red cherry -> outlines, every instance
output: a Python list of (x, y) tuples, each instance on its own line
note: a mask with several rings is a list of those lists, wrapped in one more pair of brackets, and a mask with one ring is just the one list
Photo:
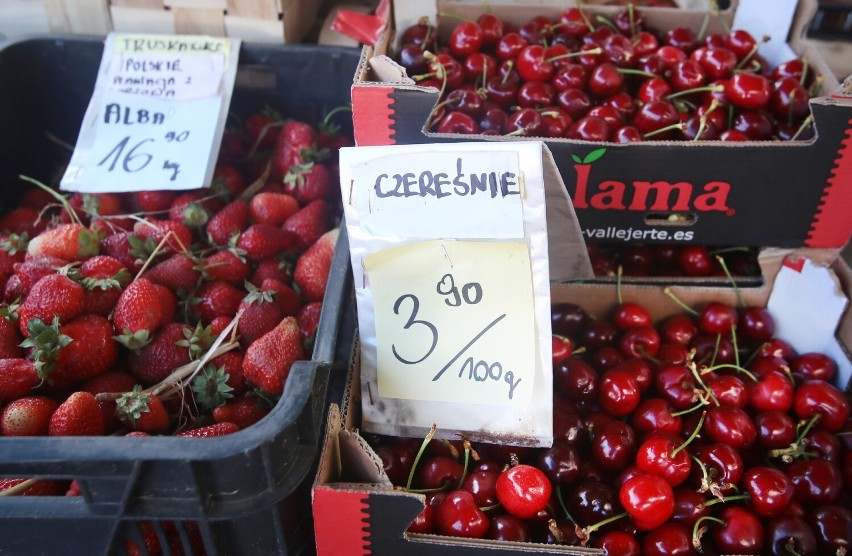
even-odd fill
[(617, 417), (628, 415), (638, 406), (640, 399), (640, 391), (632, 374), (623, 370), (608, 370), (602, 375), (598, 389), (598, 396), (601, 407), (609, 414)]
[(795, 374), (800, 375), (808, 380), (821, 380), (829, 382), (833, 379), (837, 371), (837, 366), (834, 360), (822, 353), (816, 352), (803, 353), (791, 360), (790, 365), (790, 370)]
[(565, 359), (571, 356), (573, 352), (573, 345), (570, 338), (553, 334), (552, 337), (552, 362), (555, 368), (556, 365)]
[(696, 41), (695, 35), (691, 29), (684, 27), (679, 27), (670, 30), (665, 33), (665, 42), (666, 44), (685, 51), (690, 51), (694, 48)]
[(682, 419), (678, 416), (674, 416), (672, 407), (668, 402), (660, 398), (647, 398), (639, 403), (639, 405), (633, 413), (631, 417), (631, 422), (636, 433), (643, 435), (656, 431), (662, 432), (674, 435), (679, 435), (682, 430)]
[(465, 58), (463, 64), (463, 68), (465, 79), (469, 82), (477, 84), (477, 86), (484, 87), (485, 83), (498, 74), (498, 65), (495, 58), (487, 54), (480, 52), (474, 52)]
[(592, 455), (597, 463), (609, 471), (619, 471), (625, 468), (632, 460), (636, 451), (636, 436), (634, 430), (627, 424), (622, 421), (612, 421), (603, 426), (595, 435), (592, 445)]
[(469, 114), (459, 111), (454, 111), (446, 114), (439, 122), (436, 128), (437, 133), (453, 133), (470, 135), (479, 133), (479, 127), (477, 121)]
[[(650, 102), (642, 106), (637, 110), (633, 125), (644, 135), (669, 127), (678, 122), (678, 112), (671, 103), (661, 100)], [(656, 138), (665, 138), (667, 135), (662, 134), (653, 136)]]
[(725, 93), (732, 104), (738, 107), (748, 109), (760, 109), (767, 105), (772, 95), (772, 84), (767, 78), (761, 75), (743, 72), (735, 74), (726, 82)]
[[(641, 134), (635, 126), (623, 126), (616, 129), (612, 137), (613, 142), (622, 144), (642, 141), (643, 139)], [(600, 275), (596, 271), (596, 275)]]
[(792, 408), (794, 388), (787, 376), (779, 371), (772, 371), (759, 378), (758, 382), (750, 381), (747, 386), (749, 407), (755, 412), (767, 411), (771, 410), (785, 412)]
[(611, 107), (615, 109), (619, 116), (621, 121), (632, 121), (636, 111), (636, 105), (632, 96), (624, 91), (619, 91), (603, 100), (601, 104), (602, 107)]
[(574, 120), (578, 120), (585, 116), (588, 111), (591, 107), (591, 101), (588, 96), (583, 90), (576, 88), (568, 88), (558, 93), (556, 99), (559, 106)]
[(528, 542), (531, 540), (529, 528), (525, 522), (511, 515), (498, 515), (491, 518), (489, 529), (485, 538), (501, 541)]
[(793, 483), (788, 476), (778, 469), (762, 466), (750, 468), (743, 477), (744, 488), (751, 498), (751, 507), (757, 515), (764, 518), (778, 516), (784, 513), (793, 499), (794, 489)]
[(796, 438), (796, 433), (795, 424), (788, 414), (777, 411), (767, 411), (757, 414), (754, 419), (758, 434), (758, 441), (764, 448), (771, 449), (787, 448)]
[(482, 36), (482, 46), (491, 48), (497, 44), (505, 33), (505, 24), (499, 17), (489, 12), (486, 12), (479, 15), (476, 21), (481, 30)]
[(741, 310), (739, 314), (737, 332), (743, 339), (753, 342), (764, 342), (770, 339), (775, 331), (775, 323), (774, 319), (769, 311), (762, 307), (751, 306)]
[(722, 406), (713, 408), (708, 411), (705, 423), (705, 429), (709, 438), (716, 442), (725, 443), (737, 450), (747, 448), (753, 444), (758, 436), (753, 422), (747, 413), (740, 409)]
[(724, 524), (715, 525), (712, 529), (712, 536), (715, 546), (720, 552), (730, 554), (760, 554), (764, 544), (764, 531), (763, 526), (755, 514), (745, 508), (734, 506), (727, 506), (720, 512), (719, 517)]
[(735, 115), (731, 128), (744, 134), (751, 140), (768, 140), (772, 135), (773, 129), (773, 123), (771, 117), (765, 112), (761, 110), (745, 110)]
[(462, 21), (452, 31), (448, 42), (450, 49), (455, 56), (459, 58), (464, 58), (475, 52), (479, 51), (483, 42), (483, 35), (482, 30), (476, 22), (470, 21)]
[(549, 481), (542, 471), (535, 467), (523, 463), (509, 468), (498, 477), (496, 485), (497, 497), (504, 509), (510, 514), (523, 519), (527, 519), (532, 517), (548, 504), (551, 493), (551, 486)]
[(615, 530), (607, 532), (598, 538), (594, 543), (594, 547), (603, 551), (603, 556), (641, 556), (641, 546), (635, 535), (622, 531)]
[(710, 80), (714, 80), (727, 78), (731, 76), (736, 66), (737, 62), (736, 54), (729, 49), (723, 47), (719, 48), (709, 48), (704, 52), (697, 54), (701, 49), (696, 49), (691, 55), (702, 67)]
[(421, 489), (432, 489), (445, 488), (448, 486), (454, 487), (458, 484), (464, 471), (463, 465), (453, 458), (446, 456), (436, 456), (429, 459), (416, 471), (418, 480), (417, 483)]
[(588, 90), (599, 97), (605, 97), (611, 95), (620, 90), (624, 82), (623, 74), (618, 71), (618, 67), (612, 63), (606, 62), (595, 67), (589, 75), (587, 83)]
[(415, 517), (414, 521), (410, 524), (405, 532), (414, 533), (429, 534), (434, 532), (434, 511), (432, 506), (427, 503), (422, 511)]
[(638, 303), (630, 302), (624, 302), (617, 307), (613, 317), (613, 321), (620, 329), (625, 330), (632, 328), (643, 326), (652, 326), (652, 320), (650, 314), (645, 307)]
[(843, 481), (841, 473), (837, 466), (826, 460), (815, 459), (813, 460), (796, 460), (789, 464), (785, 472), (794, 486), (794, 497), (797, 502), (809, 507), (815, 507), (823, 505), (836, 503), (840, 498), (843, 488)]
[(696, 554), (692, 544), (692, 532), (682, 525), (672, 521), (670, 521), (658, 527), (649, 531), (643, 540), (642, 547), (642, 556), (692, 556)]
[(698, 330), (694, 323), (692, 317), (684, 313), (678, 313), (665, 320), (660, 326), (660, 331), (661, 341), (665, 343), (672, 343), (687, 346), (694, 337), (698, 334)]
[(706, 496), (689, 487), (681, 487), (674, 489), (674, 497), (675, 505), (672, 520), (681, 524), (692, 529), (698, 519), (706, 515), (710, 515), (711, 507), (705, 505), (708, 500)]
[(818, 428), (830, 431), (838, 431), (845, 423), (849, 415), (849, 402), (842, 393), (829, 383), (819, 380), (808, 380), (797, 388), (794, 395), (793, 406), (796, 415), (802, 419), (810, 419), (815, 416), (819, 416), (815, 426)]
[(580, 473), (580, 456), (576, 448), (563, 442), (555, 441), (552, 447), (546, 450), (540, 454), (537, 460), (537, 467), (542, 470), (549, 480), (554, 484), (558, 486), (570, 486), (578, 481)]
[(551, 79), (551, 83), (557, 91), (563, 91), (570, 88), (579, 89), (585, 89), (587, 81), (587, 71), (582, 65), (576, 64), (567, 64), (559, 69)]
[(505, 131), (509, 133), (517, 132), (515, 133), (525, 136), (540, 136), (543, 128), (543, 124), (540, 114), (534, 108), (523, 108), (510, 116), (506, 122)]
[(474, 538), (484, 538), (489, 529), (489, 518), (477, 507), (472, 493), (465, 490), (455, 490), (448, 493), (437, 509), (435, 516), (436, 529), (441, 534), (451, 536)]
[(809, 96), (806, 90), (799, 80), (792, 77), (782, 77), (774, 82), (771, 100), (771, 108), (774, 115), (780, 120), (798, 120), (807, 116), (809, 112)]
[(588, 17), (578, 8), (569, 8), (560, 13), (559, 20), (558, 29), (560, 33), (572, 36), (577, 36), (585, 34), (591, 30)]
[(641, 393), (646, 392), (651, 386), (653, 381), (651, 364), (647, 359), (636, 357), (628, 357), (616, 363), (609, 368), (616, 370), (622, 370), (627, 372), (632, 375)]
[[(595, 142), (603, 142), (608, 141), (611, 133), (611, 128), (604, 119), (598, 117), (586, 115), (582, 117), (573, 124), (567, 136), (568, 138)], [(567, 91), (560, 94), (560, 106), (561, 104), (561, 98)], [(563, 107), (570, 115), (570, 109)]]
[[(697, 446), (693, 455), (703, 464), (712, 480), (718, 487), (720, 493), (727, 494), (733, 491), (739, 484), (743, 475), (743, 462), (738, 452), (728, 444), (717, 443)], [(697, 485), (702, 485), (704, 478), (701, 469), (697, 466), (693, 467), (692, 482)]]
[(560, 138), (565, 136), (574, 120), (570, 117), (566, 112), (559, 108), (555, 107), (548, 107), (541, 110), (542, 124), (544, 129), (543, 133), (544, 137), (553, 138)]
[(736, 309), (724, 303), (716, 302), (711, 301), (703, 306), (699, 313), (696, 324), (699, 330), (706, 334), (713, 335), (725, 334), (729, 333), (737, 321), (737, 313)]
[[(499, 75), (488, 80), (486, 84), (486, 99), (505, 109), (516, 104), (519, 87), (518, 81), (514, 79), (505, 79)], [(517, 74), (508, 74), (512, 76)]]
[(674, 508), (674, 496), (671, 486), (665, 480), (653, 475), (639, 475), (626, 481), (619, 491), (619, 499), (623, 507), (630, 515), (637, 529), (644, 531), (655, 529), (665, 523), (672, 515)]
[(518, 91), (518, 104), (524, 108), (543, 108), (554, 104), (555, 94), (554, 88), (548, 82), (534, 81), (527, 81), (521, 85)]
[(753, 52), (757, 42), (750, 33), (741, 29), (731, 31), (728, 35), (725, 36), (725, 43), (728, 48), (735, 53), (738, 59), (741, 60)]
[(665, 100), (672, 92), (671, 84), (665, 79), (661, 77), (651, 77), (643, 81), (636, 93), (636, 99), (644, 104), (655, 101)]
[(512, 60), (516, 59), (521, 50), (529, 44), (527, 40), (517, 33), (512, 32), (504, 34), (498, 43), (495, 52), (498, 59), (503, 60)]
[(689, 453), (684, 449), (679, 449), (681, 442), (679, 438), (663, 433), (652, 436), (639, 447), (636, 458), (636, 465), (643, 472), (660, 477), (673, 487), (680, 485), (688, 478), (691, 470), (691, 461)]
[(660, 338), (656, 329), (650, 326), (642, 326), (629, 329), (622, 335), (619, 341), (619, 348), (626, 357), (649, 357), (653, 358), (656, 354), (660, 345)]
[(498, 502), (496, 494), (496, 481), (500, 473), (499, 469), (488, 467), (483, 468), (481, 467), (467, 475), (461, 489), (471, 492), (478, 507), (487, 507), (496, 505)]
[(744, 408), (748, 400), (748, 396), (745, 383), (736, 377), (731, 375), (721, 375), (711, 380), (707, 381), (707, 385), (713, 395), (720, 405), (729, 407)]
[(707, 78), (703, 68), (697, 61), (690, 59), (685, 59), (674, 66), (671, 72), (670, 79), (671, 86), (674, 91), (685, 91), (702, 87), (705, 83)]
[(697, 245), (683, 246), (678, 253), (678, 267), (688, 276), (708, 276), (711, 272), (713, 265), (712, 259), (706, 247)]
[(660, 397), (667, 401), (675, 410), (684, 410), (694, 405), (694, 400), (698, 386), (690, 370), (685, 365), (670, 365), (660, 368), (654, 378), (656, 390)]

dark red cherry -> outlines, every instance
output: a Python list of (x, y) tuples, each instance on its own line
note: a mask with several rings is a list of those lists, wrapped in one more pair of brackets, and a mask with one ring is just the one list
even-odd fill
[(495, 58), (487, 54), (480, 52), (474, 52), (465, 58), (463, 64), (463, 69), (466, 81), (474, 83), (478, 87), (484, 87), (487, 82), (498, 74), (498, 65)]
[(588, 96), (582, 89), (570, 88), (559, 92), (556, 97), (557, 103), (573, 120), (578, 120), (585, 116), (592, 104)]
[[(650, 102), (642, 106), (637, 110), (633, 125), (644, 135), (669, 127), (678, 122), (678, 112), (671, 103), (661, 100)], [(664, 134), (654, 135), (655, 138), (664, 139), (668, 135)]]
[(436, 530), (441, 534), (451, 536), (474, 538), (484, 538), (489, 529), (489, 518), (477, 507), (472, 493), (465, 490), (455, 490), (448, 493), (438, 508), (435, 517)]
[(618, 67), (612, 63), (606, 62), (594, 68), (589, 75), (587, 82), (588, 90), (599, 97), (606, 97), (612, 95), (622, 88), (624, 81), (623, 74), (618, 71)]
[(609, 414), (617, 417), (628, 415), (638, 406), (640, 399), (640, 391), (632, 374), (623, 370), (608, 370), (601, 377), (598, 388), (598, 397), (601, 407)]
[(635, 432), (629, 425), (622, 421), (613, 421), (603, 426), (600, 430), (595, 432), (595, 436), (592, 445), (592, 455), (596, 462), (607, 470), (615, 472), (622, 470), (632, 461), (636, 451), (637, 443)]
[(686, 120), (682, 131), (684, 139), (688, 141), (711, 141), (718, 139), (718, 131), (716, 125), (711, 121), (702, 118), (696, 115)]
[(670, 79), (671, 86), (674, 91), (684, 91), (701, 87), (704, 85), (707, 79), (704, 69), (699, 63), (691, 59), (685, 59), (674, 66), (671, 72)]
[(654, 378), (656, 390), (659, 396), (669, 403), (677, 411), (684, 410), (694, 405), (696, 398), (696, 390), (698, 386), (692, 373), (685, 365), (669, 365), (660, 368)]
[(665, 100), (672, 92), (671, 84), (665, 79), (661, 77), (651, 77), (643, 81), (636, 94), (636, 99), (645, 104), (655, 101)]
[(488, 507), (496, 505), (498, 502), (496, 494), (496, 480), (500, 473), (498, 469), (488, 468), (482, 469), (480, 468), (467, 475), (461, 488), (468, 491), (473, 494), (475, 502), (478, 507)]
[(755, 357), (778, 357), (789, 361), (793, 359), (798, 355), (795, 349), (787, 342), (778, 338), (771, 338), (760, 346), (755, 354)]
[(602, 107), (611, 107), (615, 109), (622, 121), (632, 121), (636, 110), (636, 105), (632, 96), (628, 93), (624, 91), (619, 91), (603, 100), (601, 104)]
[(660, 326), (660, 335), (662, 343), (672, 343), (687, 346), (698, 333), (698, 330), (691, 316), (684, 313), (679, 313), (666, 319)]
[(618, 110), (611, 106), (602, 104), (593, 107), (587, 112), (587, 117), (595, 117), (603, 119), (607, 124), (610, 131), (618, 128), (624, 123)]
[(504, 130), (508, 133), (512, 133), (523, 136), (540, 136), (543, 129), (542, 119), (538, 111), (532, 108), (524, 108), (512, 114), (508, 119)]
[(839, 505), (825, 505), (812, 511), (806, 518), (815, 533), (820, 554), (832, 555), (838, 554), (840, 549), (844, 549), (848, 555), (852, 549), (852, 509)]
[(796, 439), (796, 431), (795, 424), (792, 419), (788, 414), (776, 411), (767, 411), (757, 414), (754, 418), (755, 423), (758, 433), (758, 441), (760, 445), (767, 449), (778, 449), (787, 447)]
[(743, 381), (736, 377), (731, 375), (721, 375), (713, 379), (707, 381), (707, 385), (717, 402), (722, 406), (735, 407), (740, 409), (745, 408), (748, 398), (746, 386)]
[(537, 459), (537, 467), (541, 469), (552, 483), (557, 486), (566, 487), (575, 483), (579, 479), (580, 457), (576, 448), (562, 442), (555, 441), (552, 447), (542, 452)]
[[(692, 453), (705, 467), (712, 481), (716, 483), (721, 493), (726, 494), (733, 492), (740, 482), (744, 472), (742, 459), (737, 450), (726, 444), (716, 443), (697, 446)], [(700, 486), (704, 478), (699, 466), (695, 465), (692, 472), (692, 483)]]
[(689, 477), (692, 465), (689, 453), (686, 449), (677, 450), (682, 443), (681, 438), (663, 433), (659, 433), (651, 436), (640, 445), (636, 457), (636, 465), (643, 472), (663, 478), (667, 482), (673, 487), (680, 485)]
[(686, 365), (690, 360), (690, 356), (685, 346), (678, 344), (666, 343), (662, 343), (655, 356), (660, 366), (675, 365)]
[(666, 44), (684, 51), (690, 51), (694, 48), (696, 41), (695, 34), (691, 29), (684, 27), (677, 27), (666, 32), (664, 40)]
[(617, 348), (610, 346), (606, 346), (595, 351), (589, 361), (596, 370), (600, 373), (613, 367), (625, 360), (624, 356)]
[(820, 429), (814, 429), (807, 434), (804, 440), (804, 444), (807, 451), (816, 457), (832, 463), (837, 466), (841, 466), (841, 458), (842, 450), (840, 441), (836, 434)]
[(837, 366), (834, 360), (825, 354), (817, 352), (810, 352), (801, 354), (790, 361), (790, 369), (794, 374), (799, 375), (809, 380), (822, 380), (828, 382), (832, 381), (837, 371)]
[[(704, 70), (710, 80), (724, 79), (731, 76), (737, 64), (737, 59), (735, 53), (729, 49), (725, 48), (712, 48), (699, 55), (697, 60)], [(694, 55), (700, 48), (693, 52)]]
[(521, 50), (522, 50), (530, 43), (518, 33), (511, 32), (503, 35), (496, 47), (495, 52), (497, 58), (504, 61), (516, 59)]
[(555, 90), (549, 83), (537, 81), (529, 81), (522, 84), (518, 92), (518, 103), (521, 107), (528, 108), (543, 108), (554, 104), (555, 94)]
[(584, 14), (578, 7), (565, 9), (559, 16), (558, 31), (560, 34), (564, 34), (572, 36), (577, 36), (585, 34), (591, 30), (589, 16)]
[(557, 91), (563, 91), (567, 89), (585, 89), (587, 81), (587, 71), (582, 65), (571, 63), (563, 66), (557, 71), (551, 80), (551, 83)]
[[(609, 125), (603, 118), (586, 115), (575, 121), (571, 127), (567, 136), (568, 138), (595, 142), (603, 142), (608, 141), (611, 133), (611, 129)], [(566, 93), (562, 92), (560, 97)], [(564, 108), (568, 111), (568, 108)]]
[(496, 487), (497, 498), (504, 509), (510, 514), (523, 519), (529, 519), (541, 510), (549, 501), (552, 488), (550, 482), (541, 470), (530, 465), (520, 464), (511, 467), (500, 475), (497, 480)]
[(622, 335), (619, 341), (619, 348), (626, 357), (648, 357), (653, 358), (656, 354), (660, 344), (660, 338), (656, 329), (650, 326), (642, 326), (629, 329)]
[(446, 114), (439, 122), (436, 128), (436, 132), (440, 133), (459, 134), (464, 134), (469, 135), (479, 133), (479, 127), (476, 119), (472, 116), (464, 112), (458, 111), (454, 111)]
[(692, 545), (692, 531), (679, 523), (670, 521), (648, 532), (645, 536), (642, 543), (642, 552), (643, 556), (693, 556), (697, 554)]
[(598, 349), (604, 347), (613, 345), (620, 332), (613, 322), (602, 320), (595, 320), (588, 323), (583, 332), (582, 337), (581, 344), (591, 349)]
[(434, 50), (434, 46), (437, 35), (437, 31), (428, 21), (428, 19), (424, 19), (416, 24), (411, 26), (404, 30), (400, 39), (402, 44), (413, 44), (429, 50)]
[(750, 495), (751, 507), (758, 516), (764, 518), (779, 516), (785, 512), (793, 499), (794, 489), (793, 483), (788, 476), (778, 469), (764, 466), (758, 466), (748, 469), (743, 478), (744, 489)]
[(774, 129), (772, 119), (766, 112), (759, 110), (745, 110), (735, 115), (731, 128), (744, 134), (751, 140), (768, 140), (772, 135)]
[(416, 472), (417, 476), (417, 485), (423, 489), (434, 489), (450, 487), (455, 488), (458, 484), (464, 471), (463, 466), (460, 462), (450, 457), (444, 456), (436, 456), (424, 461)]
[(815, 426), (818, 428), (830, 431), (836, 431), (843, 427), (849, 415), (849, 403), (847, 399), (842, 393), (829, 383), (819, 380), (807, 380), (797, 388), (794, 395), (793, 406), (796, 415), (801, 419), (810, 419), (818, 415), (818, 419)]
[(765, 537), (762, 523), (755, 514), (746, 508), (735, 506), (727, 506), (720, 512), (719, 517), (725, 524), (714, 524), (712, 528), (712, 536), (715, 546), (721, 553), (734, 554), (760, 554), (763, 549)]
[(543, 131), (543, 136), (550, 138), (560, 138), (566, 135), (573, 121), (571, 117), (564, 111), (560, 108), (554, 107), (541, 108), (541, 112)]
[(633, 39), (633, 46), (634, 52), (637, 58), (641, 58), (655, 53), (659, 47), (659, 42), (657, 38), (654, 34), (647, 31), (642, 31)]
[(476, 22), (480, 27), (482, 35), (482, 46), (490, 48), (495, 47), (505, 33), (505, 25), (502, 19), (492, 13), (484, 12), (478, 16)]
[(706, 334), (700, 334), (694, 338), (689, 347), (694, 351), (693, 360), (700, 365), (706, 365), (729, 364), (734, 363), (734, 350), (732, 342), (727, 338), (718, 335)]
[(588, 402), (596, 399), (598, 374), (586, 361), (577, 357), (570, 357), (559, 362), (554, 368), (554, 382), (559, 392), (572, 400), (583, 402)]
[(689, 487), (682, 486), (674, 489), (674, 497), (675, 505), (672, 517), (672, 520), (677, 522), (687, 527), (692, 528), (697, 520), (701, 517), (706, 515), (710, 515), (711, 507), (704, 505), (708, 500), (706, 496)]
[(500, 541), (529, 542), (531, 539), (529, 528), (523, 520), (510, 515), (501, 514), (491, 518), (489, 529), (485, 538)]
[(753, 306), (741, 310), (739, 315), (737, 333), (746, 341), (758, 343), (767, 341), (771, 338), (775, 331), (775, 320), (766, 308)]
[(660, 77), (664, 76), (668, 69), (667, 61), (663, 57), (656, 53), (650, 53), (639, 58), (636, 69), (645, 73), (653, 74)]
[(696, 325), (701, 332), (712, 335), (725, 334), (729, 333), (737, 321), (737, 312), (735, 308), (725, 303), (715, 302), (711, 301), (702, 307), (697, 318)]
[(429, 534), (434, 532), (434, 511), (432, 506), (427, 503), (422, 511), (415, 517), (414, 521), (410, 524), (406, 530), (406, 532), (412, 533)]
[(498, 107), (488, 109), (485, 113), (479, 120), (479, 124), (480, 132), (492, 131), (499, 135), (503, 134), (508, 117), (504, 110)]
[(614, 516), (621, 511), (616, 491), (608, 484), (597, 481), (584, 481), (568, 492), (565, 498), (569, 513), (581, 527), (589, 526)]
[(627, 372), (632, 375), (641, 393), (646, 392), (652, 384), (653, 380), (651, 364), (647, 359), (636, 357), (628, 357), (610, 367), (615, 370), (622, 370)]
[(507, 109), (511, 106), (516, 104), (517, 100), (517, 95), (519, 88), (518, 82), (512, 79), (504, 80), (501, 76), (490, 78), (486, 84), (486, 96), (487, 100), (493, 102), (500, 107)]
[(402, 67), (406, 69), (407, 74), (411, 76), (423, 74), (428, 72), (429, 63), (424, 54), (423, 48), (421, 46), (409, 43), (404, 45), (398, 53), (397, 60)]
[(636, 536), (627, 532), (614, 530), (603, 534), (594, 543), (594, 547), (603, 551), (603, 556), (641, 556), (641, 546)]
[(551, 306), (551, 326), (553, 333), (567, 336), (571, 336), (578, 333), (589, 318), (585, 310), (578, 305), (571, 303), (556, 303)]
[(778, 119), (783, 121), (792, 120), (800, 120), (809, 114), (809, 96), (806, 90), (799, 80), (791, 77), (782, 77), (774, 82), (771, 100), (771, 109), (773, 113)]
[(809, 554), (817, 554), (817, 540), (813, 530), (803, 518), (789, 515), (782, 515), (767, 521), (765, 529), (765, 551), (772, 556), (789, 556), (794, 553), (802, 555)]
[(688, 276), (709, 276), (713, 267), (713, 260), (706, 247), (698, 245), (689, 245), (681, 248), (678, 252), (677, 257), (678, 267)]
[(771, 410), (785, 412), (792, 408), (794, 388), (786, 374), (776, 371), (772, 371), (760, 377), (757, 382), (750, 381), (747, 385), (749, 407), (755, 412), (769, 411)]
[(708, 411), (704, 427), (706, 434), (712, 441), (727, 444), (733, 448), (739, 450), (750, 447), (756, 441), (757, 433), (754, 424), (750, 417), (745, 411), (735, 408), (721, 406), (723, 407), (714, 407)]
[(669, 403), (661, 398), (647, 398), (639, 403), (639, 405), (631, 416), (631, 422), (636, 433), (640, 435), (644, 435), (656, 431), (664, 432), (675, 435), (679, 435), (682, 430), (682, 419), (678, 416), (672, 415), (673, 409)]
[(604, 40), (601, 46), (605, 60), (610, 63), (622, 68), (631, 68), (635, 65), (637, 57), (631, 39), (621, 34), (612, 34)]
[(613, 142), (622, 144), (642, 141), (643, 139), (641, 134), (635, 126), (621, 126), (614, 131), (612, 138)]
[(621, 504), (628, 513), (637, 529), (641, 531), (648, 531), (663, 525), (672, 515), (674, 508), (674, 497), (672, 489), (668, 482), (654, 475), (637, 475), (626, 481), (619, 490), (619, 499)]
[(815, 507), (823, 505), (836, 503), (839, 499), (843, 488), (843, 482), (841, 473), (837, 466), (826, 460), (813, 459), (811, 460), (796, 460), (789, 464), (785, 472), (794, 485), (794, 497), (796, 501), (807, 507)]

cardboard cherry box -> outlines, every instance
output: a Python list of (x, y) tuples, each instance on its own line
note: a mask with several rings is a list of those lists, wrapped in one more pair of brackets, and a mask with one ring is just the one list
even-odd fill
[[(585, 237), (588, 241), (770, 246), (783, 247), (837, 248), (846, 244), (852, 231), (852, 221), (846, 216), (852, 204), (852, 137), (852, 82), (839, 87), (816, 50), (800, 39), (815, 10), (815, 1), (801, 1), (789, 40), (791, 48), (825, 76), (821, 96), (810, 100), (816, 134), (811, 141), (726, 143), (719, 141), (688, 142), (646, 141), (624, 145), (563, 139), (546, 140), (572, 199)], [(396, 24), (389, 23), (380, 43), (364, 47), (352, 89), (354, 132), (359, 146), (481, 140), (526, 140), (482, 135), (438, 134), (424, 129), (439, 96), (437, 89), (419, 86), (392, 59), (402, 26), (416, 22), (415, 13), (449, 13), (474, 20), (484, 9), (479, 3), (448, 0), (437, 0), (433, 3), (396, 1)], [(705, 16), (700, 10), (657, 8), (643, 11), (648, 28), (664, 30), (683, 25), (697, 31)], [(557, 16), (565, 6), (548, 3), (529, 5), (494, 3), (489, 10), (511, 23), (521, 24), (534, 15)], [(459, 20), (448, 17), (438, 18), (438, 34), (446, 37)], [(613, 13), (616, 7), (588, 5), (588, 14)], [(709, 33), (723, 30), (718, 18), (710, 18)], [(729, 20), (733, 9), (722, 14)]]

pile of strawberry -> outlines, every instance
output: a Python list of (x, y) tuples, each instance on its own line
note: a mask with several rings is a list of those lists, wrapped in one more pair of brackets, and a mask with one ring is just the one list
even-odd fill
[(624, 143), (648, 140), (714, 140), (731, 141), (811, 139), (814, 135), (808, 99), (821, 88), (821, 78), (805, 59), (793, 59), (772, 69), (757, 51), (763, 40), (743, 30), (709, 34), (682, 26), (660, 32), (648, 28), (642, 13), (630, 5), (610, 18), (588, 13), (581, 7), (566, 8), (558, 17), (534, 16), (518, 27), (489, 12), (457, 24), (445, 42), (440, 42), (436, 30), (425, 20), (400, 32), (402, 45), (395, 58), (417, 83), (441, 90), (441, 98), (425, 126), (431, 131), (445, 133), (524, 136)]
[(642, 303), (621, 302), (607, 318), (595, 319), (574, 303), (553, 305), (554, 442), (551, 448), (534, 449), (446, 440), (398, 438), (368, 437), (394, 486), (426, 496), (426, 506), (407, 530), (411, 532), (497, 540), (592, 546), (611, 556), (655, 556), (711, 554), (800, 555), (843, 555), (852, 547), (852, 419), (849, 395), (836, 388), (837, 368), (835, 361), (821, 352), (797, 353), (788, 343), (774, 336), (775, 320), (764, 307), (736, 307), (712, 301), (654, 324)]
[[(292, 363), (310, 356), (337, 237), (340, 208), (336, 161), (337, 148), (350, 142), (335, 131), (263, 112), (252, 115), (239, 130), (227, 130), (212, 188), (179, 192), (161, 191), (63, 195), (33, 180), (16, 208), (0, 217), (0, 290), (2, 294), (0, 325), (0, 433), (4, 436), (139, 435), (220, 436), (247, 427), (267, 414), (281, 395)], [(18, 490), (25, 494), (51, 494), (59, 485), (53, 481), (38, 481)], [(21, 484), (21, 479), (0, 480), (0, 492)]]

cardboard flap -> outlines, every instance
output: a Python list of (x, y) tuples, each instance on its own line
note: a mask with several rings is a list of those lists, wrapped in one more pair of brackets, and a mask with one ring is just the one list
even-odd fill
[(577, 217), (563, 181), (550, 150), (546, 144), (542, 143), (542, 163), (544, 175), (547, 225), (548, 229), (548, 251), (550, 267), (550, 279), (554, 282), (562, 282), (571, 280), (590, 279), (594, 277), (593, 271)]
[(378, 81), (385, 83), (403, 83), (409, 85), (416, 85), (415, 81), (407, 76), (406, 70), (401, 66), (395, 62), (390, 57), (383, 55), (372, 57), (369, 61), (369, 65)]

